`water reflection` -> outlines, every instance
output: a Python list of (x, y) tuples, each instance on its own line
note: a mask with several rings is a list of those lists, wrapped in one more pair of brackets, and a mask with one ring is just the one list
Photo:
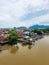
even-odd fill
[(32, 49), (32, 48), (35, 44), (30, 45), (26, 44), (22, 44), (23, 47), (26, 47), (26, 45), (29, 50)]
[(25, 43), (22, 44), (23, 48), (24, 47), (28, 45)]
[(2, 47), (0, 45), (0, 52), (2, 52)]
[(10, 53), (15, 54), (17, 54), (15, 53), (19, 50), (19, 46), (13, 46), (10, 51)]
[(2, 48), (0, 48), (0, 52), (2, 52)]
[[(11, 45), (5, 44), (7, 45), (0, 46), (0, 52), (7, 50), (10, 51), (11, 54), (16, 54), (16, 53), (19, 49), (19, 45), (16, 44), (16, 47), (15, 45)], [(35, 43), (31, 45), (30, 44), (22, 43), (20, 47), (23, 46), (21, 47), (26, 47), (26, 45), (29, 50), (31, 49), (34, 44), (35, 46)]]
[(29, 50), (32, 49), (32, 45), (29, 45), (28, 48)]
[(6, 50), (8, 50), (13, 46), (9, 45), (5, 45), (1, 47), (3, 48), (1, 49)]

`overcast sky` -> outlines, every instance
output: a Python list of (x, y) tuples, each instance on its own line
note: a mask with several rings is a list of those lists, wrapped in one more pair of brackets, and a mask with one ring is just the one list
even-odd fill
[(38, 24), (46, 24), (44, 25), (49, 24), (49, 0), (0, 0), (0, 27), (15, 27), (16, 26), (17, 27), (22, 26), (26, 26), (27, 27), (31, 25)]

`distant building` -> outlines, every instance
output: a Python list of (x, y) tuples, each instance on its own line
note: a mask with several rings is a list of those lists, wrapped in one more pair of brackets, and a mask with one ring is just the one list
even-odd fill
[(23, 40), (24, 38), (25, 40), (31, 38), (28, 36), (23, 36)]
[(25, 31), (24, 34), (25, 35), (29, 35), (30, 32), (29, 31)]
[(23, 30), (18, 29), (17, 32), (18, 36), (22, 37), (24, 34), (23, 35)]
[(3, 40), (7, 39), (8, 35), (8, 31), (0, 31), (0, 41), (5, 41)]

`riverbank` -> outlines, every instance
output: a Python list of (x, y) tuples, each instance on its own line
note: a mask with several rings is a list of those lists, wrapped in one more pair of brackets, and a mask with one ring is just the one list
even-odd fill
[(19, 42), (24, 43), (31, 44), (37, 40), (38, 39), (44, 38), (43, 37), (44, 35), (48, 35), (49, 33), (49, 27), (48, 29), (44, 28), (46, 29), (31, 29), (25, 28), (27, 29), (22, 29), (18, 28), (18, 29), (13, 28), (11, 29), (1, 29), (0, 32), (0, 43), (1, 45), (8, 44), (13, 45), (18, 43)]

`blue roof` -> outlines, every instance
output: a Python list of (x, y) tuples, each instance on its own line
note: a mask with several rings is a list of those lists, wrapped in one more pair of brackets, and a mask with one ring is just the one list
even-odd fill
[(23, 38), (29, 38), (29, 36), (23, 36)]
[(24, 34), (29, 34), (29, 31), (25, 31)]

